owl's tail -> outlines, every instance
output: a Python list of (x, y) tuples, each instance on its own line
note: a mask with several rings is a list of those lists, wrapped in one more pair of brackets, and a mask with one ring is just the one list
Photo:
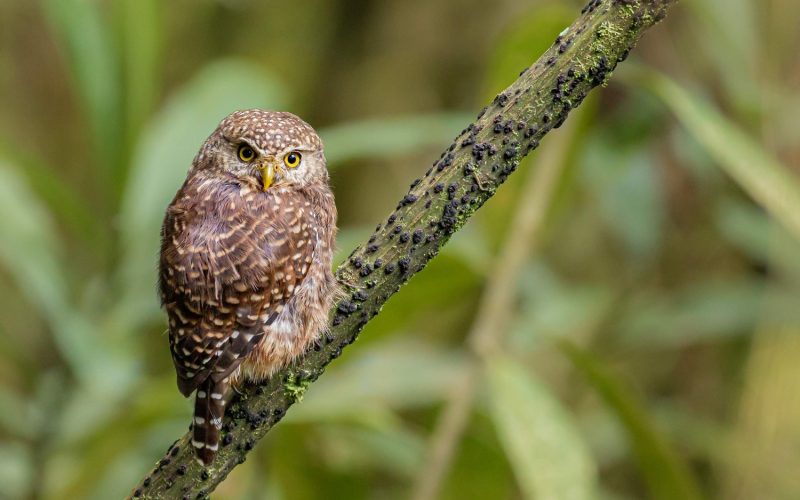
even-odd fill
[(195, 406), (192, 427), (192, 443), (197, 457), (206, 467), (212, 463), (218, 450), (220, 440), (220, 436), (226, 401), (230, 392), (228, 377), (220, 381), (215, 381), (209, 376), (206, 381), (198, 388), (195, 398)]

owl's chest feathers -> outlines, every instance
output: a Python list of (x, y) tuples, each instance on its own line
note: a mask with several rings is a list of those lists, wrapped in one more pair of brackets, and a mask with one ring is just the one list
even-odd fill
[(188, 281), (205, 281), (208, 286), (222, 286), (236, 282), (244, 282), (248, 287), (255, 288), (265, 273), (272, 272), (277, 265), (282, 264), (298, 246), (308, 245), (314, 249), (320, 246), (320, 222), (308, 198), (302, 191), (279, 189), (262, 192), (248, 186), (224, 185), (205, 190), (200, 187), (196, 192), (177, 200), (170, 209), (172, 227), (165, 239), (178, 271), (184, 270)]
[(332, 196), (327, 186), (293, 189), (276, 186), (265, 192), (242, 185), (186, 185), (183, 193), (178, 195), (168, 211), (163, 233), (162, 264), (162, 299), (167, 303), (175, 300), (201, 303), (198, 314), (204, 316), (219, 306), (264, 297), (271, 297), (273, 305), (279, 302), (278, 313), (265, 327), (264, 335), (233, 376), (233, 383), (242, 378), (262, 380), (301, 353), (326, 328), (327, 316), (337, 289), (331, 270), (336, 214)]

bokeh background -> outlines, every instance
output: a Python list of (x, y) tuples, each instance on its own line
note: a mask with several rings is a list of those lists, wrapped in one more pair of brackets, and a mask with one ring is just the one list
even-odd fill
[[(800, 3), (792, 0), (684, 0), (644, 40), (607, 86), (593, 93), (426, 268), (388, 302), (381, 313), (213, 496), (223, 499), (388, 498), (685, 498), (800, 499), (800, 206), (797, 171), (800, 166)], [(322, 131), (340, 213), (340, 260), (363, 239), (480, 108), (530, 64), (579, 13), (580, 1), (238, 0), (2, 0), (0, 9), (0, 498), (120, 498), (134, 485), (189, 424), (191, 405), (177, 391), (155, 290), (157, 245), (161, 216), (204, 137), (233, 109), (254, 106), (292, 110)]]

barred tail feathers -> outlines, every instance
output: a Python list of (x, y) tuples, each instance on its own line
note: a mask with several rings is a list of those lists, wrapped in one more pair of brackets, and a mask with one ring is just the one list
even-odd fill
[(222, 423), (225, 410), (225, 406), (230, 390), (229, 380), (227, 377), (220, 381), (214, 381), (211, 376), (198, 388), (195, 397), (195, 406), (192, 427), (192, 442), (197, 458), (203, 465), (208, 466), (213, 462), (219, 446)]

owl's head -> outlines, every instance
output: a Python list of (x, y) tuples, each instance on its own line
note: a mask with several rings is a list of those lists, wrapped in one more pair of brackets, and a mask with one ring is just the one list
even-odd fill
[(250, 109), (235, 112), (225, 117), (203, 145), (193, 163), (193, 169), (217, 173), (229, 174), (245, 182), (258, 183), (265, 191), (271, 187), (290, 184), (305, 185), (314, 182), (327, 181), (328, 177), (322, 143), (314, 129), (303, 120), (291, 113)]

